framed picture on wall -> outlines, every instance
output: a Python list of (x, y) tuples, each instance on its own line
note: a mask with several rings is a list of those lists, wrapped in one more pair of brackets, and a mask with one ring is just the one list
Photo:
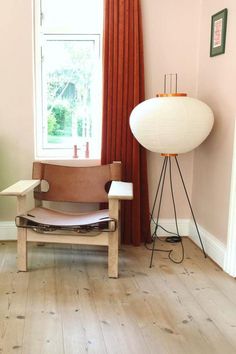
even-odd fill
[(222, 54), (225, 52), (226, 33), (227, 23), (227, 14), (228, 10), (226, 8), (218, 12), (211, 17), (211, 36), (210, 51), (210, 55), (211, 57)]

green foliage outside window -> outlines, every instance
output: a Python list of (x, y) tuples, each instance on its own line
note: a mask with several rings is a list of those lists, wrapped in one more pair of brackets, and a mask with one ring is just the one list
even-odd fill
[[(92, 126), (91, 111), (91, 87), (93, 71), (93, 57), (91, 54), (91, 43), (88, 41), (88, 47), (85, 46), (79, 51), (75, 44), (68, 41), (63, 43), (65, 53), (68, 53), (69, 65), (48, 72), (47, 88), (48, 118), (47, 122), (48, 128), (48, 142), (52, 143), (56, 143), (60, 142), (60, 137), (70, 137), (77, 133), (77, 137), (91, 137)], [(62, 45), (62, 43), (55, 43), (55, 46)]]
[(53, 107), (50, 114), (48, 118), (48, 133), (49, 135), (60, 136), (71, 136), (72, 116), (72, 111), (62, 104), (58, 104)]

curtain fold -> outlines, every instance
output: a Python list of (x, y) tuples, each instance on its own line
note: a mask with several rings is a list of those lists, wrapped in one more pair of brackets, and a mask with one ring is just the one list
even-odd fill
[(143, 241), (150, 241), (149, 211), (148, 198), (147, 171), (146, 152), (133, 137), (129, 127), (129, 117), (132, 110), (137, 104), (144, 100), (144, 72), (142, 28), (140, 7), (139, 0), (104, 0), (104, 15), (103, 62), (103, 117), (102, 140), (102, 153), (101, 160), (102, 164), (110, 163), (113, 161), (122, 161), (123, 169), (123, 181), (132, 181), (134, 185), (134, 200), (130, 201), (124, 202), (122, 206), (122, 242), (126, 244), (140, 245)]

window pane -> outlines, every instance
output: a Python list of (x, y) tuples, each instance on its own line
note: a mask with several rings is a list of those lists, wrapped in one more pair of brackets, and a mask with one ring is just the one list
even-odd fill
[(101, 62), (100, 58), (103, 14), (103, 0), (35, 0), (35, 74), (36, 80), (35, 84), (36, 94), (36, 154), (37, 158), (52, 157), (73, 157), (74, 144), (79, 147), (78, 156), (99, 159), (101, 146), (101, 91), (102, 81)]
[(73, 144), (81, 145), (91, 140), (95, 123), (92, 118), (95, 104), (97, 104), (94, 84), (98, 81), (96, 77), (96, 69), (98, 66), (98, 59), (96, 39), (85, 39), (78, 40), (67, 40), (59, 39), (55, 40), (51, 39), (46, 41), (44, 56), (44, 81), (46, 84), (46, 97), (44, 97), (44, 115), (47, 120), (44, 124), (44, 147), (54, 147), (59, 145), (64, 148), (66, 147), (71, 148)]
[(44, 29), (44, 33), (81, 33), (85, 34), (96, 33), (101, 33), (102, 20), (103, 6), (103, 0), (42, 0), (43, 24)]

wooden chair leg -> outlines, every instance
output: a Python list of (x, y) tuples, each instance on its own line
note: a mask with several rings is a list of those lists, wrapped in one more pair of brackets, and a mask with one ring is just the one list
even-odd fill
[(108, 276), (111, 278), (118, 278), (118, 261), (119, 241), (119, 236), (118, 227), (117, 230), (114, 232), (109, 233), (108, 238), (109, 238), (108, 247)]
[(17, 241), (17, 256), (18, 254), (17, 262), (18, 270), (21, 271), (27, 271), (27, 230), (24, 228), (18, 228)]

